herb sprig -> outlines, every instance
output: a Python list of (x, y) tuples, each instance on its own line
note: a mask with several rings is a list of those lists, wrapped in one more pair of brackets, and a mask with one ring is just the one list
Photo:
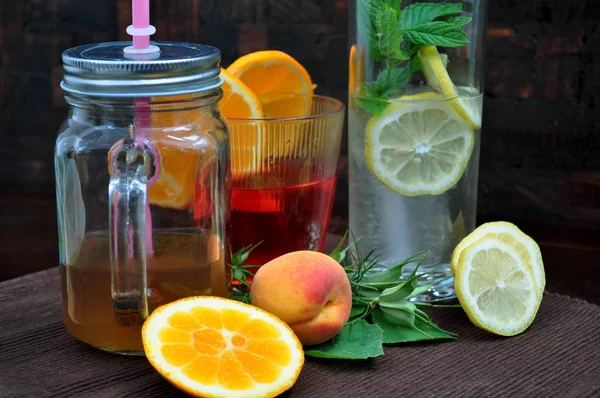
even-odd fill
[[(363, 255), (359, 249), (357, 240), (353, 235), (351, 244), (342, 249), (346, 235), (330, 256), (343, 264), (348, 264), (344, 267), (350, 281), (353, 293), (353, 303), (350, 319), (341, 332), (327, 343), (305, 349), (305, 355), (327, 358), (361, 359), (383, 355), (383, 344), (401, 343), (439, 339), (455, 339), (457, 335), (439, 328), (420, 307), (432, 307), (432, 304), (413, 302), (412, 299), (424, 293), (440, 281), (436, 280), (424, 285), (418, 285), (418, 280), (426, 273), (419, 273), (418, 269), (428, 256), (426, 251), (416, 253), (395, 266), (384, 270), (377, 270), (379, 263), (375, 250)], [(404, 267), (412, 263), (414, 267), (408, 278), (403, 279)], [(369, 336), (369, 345), (364, 343), (365, 335)]]
[[(334, 259), (343, 264), (352, 288), (353, 300), (350, 318), (346, 325), (332, 340), (316, 346), (306, 347), (305, 354), (312, 357), (347, 359), (363, 359), (383, 355), (383, 344), (412, 342), (439, 339), (455, 339), (457, 335), (439, 328), (420, 307), (432, 307), (436, 305), (411, 301), (441, 281), (434, 281), (425, 285), (417, 285), (418, 279), (426, 274), (418, 272), (419, 267), (426, 258), (428, 252), (419, 252), (395, 266), (382, 271), (378, 270), (379, 261), (374, 249), (364, 256), (359, 249), (357, 239), (352, 236), (352, 242), (344, 248), (347, 233), (340, 243), (330, 255)], [(243, 265), (249, 254), (256, 246), (246, 247), (232, 255), (230, 291), (230, 298), (249, 303), (251, 284), (248, 279), (253, 274), (247, 269), (252, 267)], [(402, 279), (404, 267), (414, 263), (414, 269), (407, 278)]]
[(375, 83), (365, 83), (360, 87), (357, 100), (360, 106), (370, 113), (377, 114), (381, 113), (386, 109), (390, 95), (401, 91), (408, 82), (412, 73), (421, 70), (420, 59), (415, 56), (420, 46), (460, 47), (469, 42), (462, 27), (471, 21), (471, 17), (455, 16), (462, 12), (462, 3), (414, 3), (406, 7), (401, 7), (401, 0), (357, 0), (357, 26), (360, 34), (373, 59), (384, 64), (384, 68), (379, 74)]
[(231, 299), (243, 302), (249, 304), (250, 300), (251, 281), (254, 275), (249, 269), (256, 269), (256, 266), (250, 265), (243, 265), (252, 251), (262, 243), (262, 241), (257, 244), (243, 247), (235, 253), (231, 252), (231, 264), (229, 264), (230, 276), (227, 282), (228, 296)]

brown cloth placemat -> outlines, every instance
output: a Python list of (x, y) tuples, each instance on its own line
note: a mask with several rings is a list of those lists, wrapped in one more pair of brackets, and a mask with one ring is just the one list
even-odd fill
[[(440, 309), (429, 311), (436, 324), (459, 334), (459, 340), (440, 343), (409, 344), (386, 347), (385, 356), (367, 361), (316, 360), (308, 358), (296, 385), (283, 395), (289, 397), (402, 397), (407, 396), (436, 397), (600, 397), (600, 307), (586, 302), (554, 294), (545, 294), (542, 305), (532, 326), (523, 334), (510, 338), (497, 337), (474, 327), (460, 309)], [(185, 396), (154, 371), (144, 357), (125, 357), (103, 352), (76, 341), (63, 328), (60, 316), (59, 274), (57, 268), (0, 283), (0, 397), (168, 397)]]

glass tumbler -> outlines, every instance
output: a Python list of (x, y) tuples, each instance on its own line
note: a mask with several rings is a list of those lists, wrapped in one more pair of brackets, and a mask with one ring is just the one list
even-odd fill
[(323, 250), (328, 229), (335, 194), (337, 164), (343, 128), (345, 106), (339, 100), (319, 95), (282, 94), (277, 101), (291, 116), (287, 118), (259, 119), (229, 119), (231, 135), (232, 192), (229, 241), (234, 252), (244, 247), (261, 243), (251, 252), (246, 264), (259, 266), (283, 254), (296, 250)]

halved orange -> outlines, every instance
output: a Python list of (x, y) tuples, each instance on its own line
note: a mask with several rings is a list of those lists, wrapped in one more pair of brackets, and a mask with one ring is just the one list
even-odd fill
[(282, 98), (279, 94), (286, 93), (305, 94), (309, 97), (313, 92), (313, 86), (310, 76), (304, 67), (291, 56), (281, 51), (273, 50), (266, 50), (250, 53), (239, 58), (227, 68), (227, 72), (237, 77), (257, 96), (261, 103), (265, 117), (270, 118), (296, 117), (305, 115), (309, 106), (303, 97), (297, 97), (293, 102), (287, 97), (283, 98), (285, 102), (281, 103)]
[(148, 317), (142, 328), (142, 341), (147, 358), (155, 369), (175, 386), (188, 394), (205, 397), (274, 397), (289, 389), (297, 380), (304, 362), (304, 356), (301, 344), (290, 328), (278, 318), (256, 307), (224, 298), (201, 296), (186, 298), (161, 306)]

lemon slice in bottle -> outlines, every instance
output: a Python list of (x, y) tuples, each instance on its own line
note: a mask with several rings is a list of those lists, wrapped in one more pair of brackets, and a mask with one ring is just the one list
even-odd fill
[(455, 111), (440, 94), (432, 93), (421, 93), (414, 95), (400, 97), (397, 102), (390, 104), (384, 113), (372, 117), (367, 124), (366, 129), (365, 155), (368, 168), (379, 180), (391, 189), (405, 196), (412, 196), (430, 194), (441, 194), (456, 184), (463, 174), (474, 146), (474, 131)]
[(513, 247), (494, 237), (486, 237), (466, 247), (460, 255), (458, 272), (455, 277), (454, 287), (460, 303), (473, 324), (492, 333), (505, 336), (511, 336), (521, 333), (531, 325), (539, 308), (541, 301), (541, 297), (537, 295), (534, 278), (527, 260), (520, 255)]
[(421, 46), (418, 51), (418, 56), (422, 66), (422, 70), (429, 86), (442, 92), (445, 98), (450, 99), (450, 104), (461, 117), (469, 124), (472, 129), (477, 130), (481, 128), (482, 109), (481, 98), (475, 90), (468, 90), (472, 92), (459, 93), (446, 70), (447, 58), (444, 54), (440, 54), (435, 46)]
[(493, 237), (498, 239), (510, 246), (524, 258), (526, 266), (528, 266), (534, 278), (537, 295), (541, 297), (545, 288), (545, 272), (540, 249), (536, 242), (513, 224), (508, 222), (489, 222), (481, 225), (463, 239), (455, 248), (452, 255), (451, 264), (452, 271), (456, 274), (460, 265), (460, 257), (463, 250), (470, 245), (486, 237)]

